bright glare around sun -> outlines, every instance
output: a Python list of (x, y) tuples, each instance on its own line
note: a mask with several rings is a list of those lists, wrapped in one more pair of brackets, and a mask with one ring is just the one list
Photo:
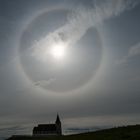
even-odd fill
[(60, 59), (64, 58), (66, 51), (65, 53), (66, 49), (66, 46), (62, 44), (56, 44), (52, 46), (50, 50), (50, 54), (56, 59)]

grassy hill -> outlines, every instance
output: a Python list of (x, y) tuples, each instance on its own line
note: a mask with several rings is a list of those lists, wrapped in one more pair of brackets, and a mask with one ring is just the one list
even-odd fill
[(12, 137), (7, 140), (140, 140), (140, 125), (133, 125), (135, 126), (130, 126), (114, 128), (102, 130), (94, 132), (91, 132), (79, 134), (64, 136), (59, 136), (43, 137), (31, 137), (27, 136), (13, 137)]

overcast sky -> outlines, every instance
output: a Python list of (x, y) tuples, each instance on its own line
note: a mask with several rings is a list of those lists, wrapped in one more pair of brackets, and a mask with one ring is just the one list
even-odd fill
[[(14, 134), (30, 134), (33, 126), (39, 123), (49, 123), (54, 121), (58, 112), (62, 121), (64, 131), (68, 128), (92, 128), (97, 127), (102, 128), (105, 126), (116, 126), (121, 125), (136, 124), (140, 123), (140, 34), (140, 4), (139, 0), (0, 0), (0, 136), (8, 136)], [(64, 48), (62, 57), (60, 49), (60, 54), (51, 48)]]

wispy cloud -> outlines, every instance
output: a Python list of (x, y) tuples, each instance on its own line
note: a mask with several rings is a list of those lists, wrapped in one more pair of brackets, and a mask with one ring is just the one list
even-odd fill
[(52, 83), (56, 81), (56, 79), (55, 78), (51, 78), (48, 80), (41, 80), (34, 83), (35, 86), (39, 86), (44, 87), (51, 85)]
[(79, 6), (78, 8), (74, 9), (72, 9), (72, 12), (68, 17), (67, 23), (63, 26), (53, 32), (51, 32), (45, 36), (40, 40), (35, 42), (34, 46), (32, 48), (32, 55), (39, 59), (44, 60), (48, 52), (49, 47), (50, 47), (54, 44), (62, 43), (62, 42), (67, 46), (69, 46), (75, 43), (84, 35), (88, 28), (95, 27), (99, 24), (101, 24), (106, 20), (112, 17), (120, 15), (123, 12), (127, 10), (129, 10), (135, 7), (139, 2), (138, 0), (106, 0), (102, 1), (98, 0), (94, 0), (93, 3), (93, 8), (87, 8), (83, 6)]
[(18, 130), (18, 131), (26, 129), (22, 126), (10, 126), (12, 127), (0, 128), (0, 131), (14, 131), (12, 130), (16, 131)]
[(129, 59), (135, 56), (140, 55), (140, 43), (137, 44), (131, 47), (130, 48), (128, 51), (127, 56), (126, 54), (123, 58), (118, 61), (117, 60), (117, 64), (123, 64), (127, 63)]
[(7, 139), (5, 138), (12, 136), (10, 135), (23, 134), (27, 134), (29, 132), (29, 128), (28, 127), (30, 126), (18, 125), (11, 125), (13, 126), (1, 127), (0, 128), (0, 135), (3, 137), (0, 137), (0, 139), (4, 139), (2, 138)]

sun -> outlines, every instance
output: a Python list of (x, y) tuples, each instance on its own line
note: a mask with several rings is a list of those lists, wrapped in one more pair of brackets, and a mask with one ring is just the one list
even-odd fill
[(66, 46), (63, 44), (54, 44), (50, 49), (50, 53), (54, 58), (60, 60), (58, 59), (63, 59), (66, 53)]

